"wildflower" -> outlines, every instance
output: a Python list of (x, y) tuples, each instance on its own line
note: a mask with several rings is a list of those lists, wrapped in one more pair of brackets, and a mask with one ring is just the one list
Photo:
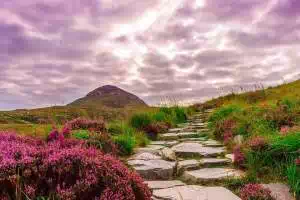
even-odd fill
[(266, 142), (265, 138), (257, 136), (257, 137), (252, 138), (248, 143), (251, 149), (257, 151), (259, 151), (263, 149), (267, 146), (267, 142)]
[(258, 184), (249, 184), (247, 185), (241, 189), (240, 195), (242, 199), (243, 200), (274, 200), (271, 195), (271, 191), (268, 189), (262, 188), (264, 187)]
[(241, 150), (241, 146), (236, 146), (233, 150), (234, 159), (234, 163), (239, 166), (242, 166), (244, 164), (246, 159), (244, 154)]

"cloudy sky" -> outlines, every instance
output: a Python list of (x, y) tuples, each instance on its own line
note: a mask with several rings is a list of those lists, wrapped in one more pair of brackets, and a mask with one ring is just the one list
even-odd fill
[(272, 85), (299, 78), (300, 70), (300, 0), (127, 0), (24, 0), (1, 0), (0, 10), (0, 110), (39, 107), (49, 105), (68, 103), (102, 85), (113, 84), (138, 95), (149, 103), (158, 103), (162, 97), (171, 97), (181, 101), (200, 101), (206, 98), (219, 95), (222, 88), (227, 88), (257, 84)]

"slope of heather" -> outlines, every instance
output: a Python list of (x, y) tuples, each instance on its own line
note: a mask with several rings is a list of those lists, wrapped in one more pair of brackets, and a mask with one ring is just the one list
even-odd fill
[(71, 106), (89, 107), (92, 106), (103, 106), (115, 108), (123, 108), (127, 106), (146, 106), (146, 103), (138, 97), (115, 86), (107, 85), (100, 87), (89, 93), (86, 96), (75, 101), (68, 105)]

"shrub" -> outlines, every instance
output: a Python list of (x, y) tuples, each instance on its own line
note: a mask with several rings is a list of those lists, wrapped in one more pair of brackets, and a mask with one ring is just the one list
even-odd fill
[(118, 148), (111, 137), (106, 133), (101, 133), (91, 132), (89, 138), (86, 142), (87, 146), (96, 148), (107, 154), (116, 155), (119, 153), (119, 149)]
[(242, 111), (242, 108), (240, 106), (236, 105), (229, 105), (220, 108), (213, 112), (211, 116), (210, 116), (208, 121), (211, 123), (211, 126), (214, 126), (217, 122), (222, 121), (227, 117), (231, 115), (233, 113), (237, 113)]
[(80, 129), (87, 130), (91, 130), (97, 132), (101, 132), (105, 131), (105, 124), (103, 120), (91, 120), (83, 118), (77, 118), (75, 119), (70, 121), (66, 123), (65, 127), (67, 127), (71, 130), (76, 130)]
[(122, 155), (131, 155), (133, 152), (134, 148), (136, 145), (136, 140), (134, 135), (126, 134), (122, 134), (115, 137), (114, 136), (114, 141), (118, 148), (120, 152), (118, 152)]
[(265, 138), (259, 136), (252, 138), (248, 143), (248, 144), (253, 151), (260, 151), (264, 150), (267, 146), (267, 140), (266, 142)]
[(72, 134), (73, 137), (77, 139), (80, 139), (85, 140), (89, 139), (89, 131), (85, 130), (76, 130), (78, 131), (73, 131)]
[(262, 188), (264, 187), (258, 184), (247, 184), (246, 186), (242, 188), (240, 192), (240, 197), (241, 195), (242, 200), (274, 200), (271, 195), (271, 191), (268, 189)]
[(94, 199), (107, 200), (111, 199), (130, 200), (138, 200), (142, 199), (147, 200), (151, 200), (151, 192), (136, 173), (130, 171), (119, 161), (109, 155), (105, 155), (99, 151), (93, 148), (87, 148), (81, 143), (77, 141), (66, 140), (62, 143), (55, 141), (47, 144), (39, 140), (19, 137), (8, 133), (0, 133), (0, 155), (1, 160), (0, 167), (0, 199), (15, 199), (19, 195), (25, 199), (25, 195), (32, 199), (39, 197), (46, 196), (52, 199), (68, 199), (73, 200)]
[(156, 123), (152, 123), (145, 127), (144, 128), (143, 130), (147, 133), (148, 137), (153, 140), (156, 140), (159, 133), (164, 133), (168, 131), (168, 129), (172, 126), (164, 122), (154, 122)]
[(244, 166), (244, 165), (246, 161), (246, 159), (245, 155), (242, 151), (242, 150), (241, 146), (237, 145), (239, 146), (234, 147), (233, 151), (234, 159), (234, 164), (240, 167)]
[(141, 114), (136, 114), (131, 117), (130, 121), (130, 125), (133, 127), (141, 130), (152, 123), (152, 119), (150, 115), (151, 114), (145, 113), (139, 113)]

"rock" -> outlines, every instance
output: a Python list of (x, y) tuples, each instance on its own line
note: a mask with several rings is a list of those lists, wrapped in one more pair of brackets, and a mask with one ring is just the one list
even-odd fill
[(183, 161), (179, 161), (178, 163), (177, 170), (178, 174), (182, 174), (185, 171), (190, 170), (194, 170), (199, 169), (200, 165), (200, 162), (196, 160), (185, 160)]
[(276, 200), (294, 200), (294, 199), (289, 191), (290, 190), (288, 186), (284, 184), (276, 183), (272, 183), (274, 184), (262, 184), (263, 187), (269, 189), (271, 192), (272, 197)]
[(163, 200), (239, 200), (241, 199), (227, 189), (222, 187), (206, 187), (191, 185), (187, 186), (181, 186), (170, 188), (158, 190), (154, 190), (153, 195), (155, 198)]
[(140, 153), (147, 152), (151, 153), (158, 154), (161, 149), (165, 148), (164, 146), (160, 145), (149, 145), (146, 147), (142, 148), (138, 148), (136, 151), (136, 153)]
[(134, 155), (130, 158), (128, 159), (131, 160), (158, 160), (162, 159), (161, 157), (152, 153), (146, 152), (142, 153), (139, 153)]
[(195, 137), (199, 136), (199, 133), (195, 132), (182, 132), (178, 133), (168, 133), (160, 135), (159, 138), (163, 140), (174, 140), (182, 138), (186, 138)]
[(149, 180), (168, 180), (172, 178), (174, 173), (174, 171), (176, 164), (175, 162), (170, 162), (163, 160), (129, 160), (128, 163), (131, 166), (135, 169), (137, 173), (141, 175), (144, 179)]
[(172, 148), (175, 152), (177, 156), (182, 157), (192, 157), (196, 156), (209, 157), (216, 157), (226, 152), (224, 148), (216, 147), (215, 148), (211, 147), (204, 147), (202, 144), (189, 142), (185, 142), (172, 147)]
[(179, 143), (178, 141), (153, 141), (152, 140), (151, 145), (163, 145), (161, 146), (171, 147)]
[(232, 161), (230, 162), (234, 162), (234, 155), (232, 154), (227, 154), (224, 156)]
[(186, 184), (178, 180), (174, 180), (172, 181), (146, 181), (145, 183), (147, 184), (150, 189), (155, 190), (160, 189), (164, 189), (178, 186), (182, 186), (186, 185)]
[(185, 180), (191, 181), (195, 183), (198, 183), (210, 181), (221, 180), (229, 178), (239, 178), (243, 176), (243, 172), (238, 170), (226, 168), (203, 168), (203, 169), (192, 171), (186, 171), (183, 176)]
[(205, 137), (199, 137), (197, 138), (187, 138), (179, 139), (179, 141), (184, 142), (200, 142), (205, 141), (208, 139)]
[(242, 135), (238, 135), (234, 137), (234, 143), (240, 145), (243, 143), (244, 139)]
[(172, 161), (176, 161), (176, 157), (175, 153), (172, 149), (168, 148), (165, 148), (161, 150), (161, 155), (164, 160)]
[(221, 147), (224, 145), (219, 142), (214, 140), (209, 140), (202, 143), (203, 144), (206, 146), (211, 147)]
[(205, 158), (200, 160), (201, 165), (208, 166), (224, 165), (228, 164), (229, 162), (230, 164), (230, 160), (228, 159), (211, 158), (210, 158)]
[(171, 133), (177, 133), (181, 131), (183, 129), (181, 128), (172, 128), (174, 129), (169, 129), (168, 132)]

